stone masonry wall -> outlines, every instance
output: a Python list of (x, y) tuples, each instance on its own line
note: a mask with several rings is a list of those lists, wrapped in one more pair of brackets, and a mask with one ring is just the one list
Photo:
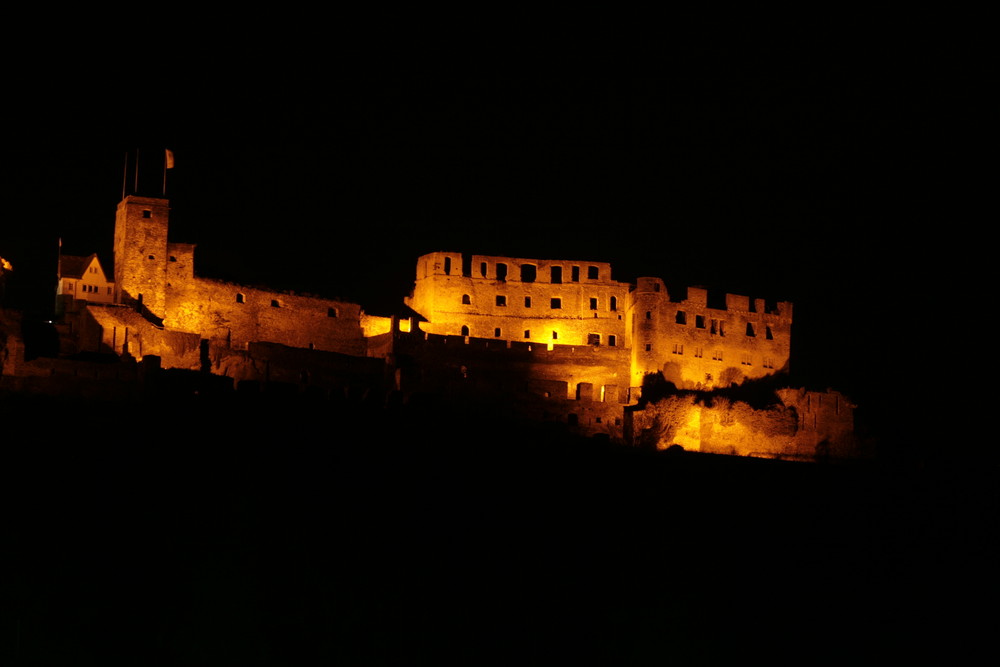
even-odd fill
[(663, 281), (658, 278), (640, 278), (630, 295), (628, 322), (631, 333), (633, 386), (640, 386), (646, 373), (662, 372), (665, 379), (684, 389), (704, 389), (722, 387), (788, 370), (791, 338), (792, 304), (784, 301), (769, 305), (765, 300), (730, 294), (725, 295), (725, 308), (710, 307), (705, 288), (689, 287), (685, 299), (672, 299)]
[(418, 260), (416, 281), (413, 293), (405, 302), (429, 321), (422, 325), (423, 331), (443, 335), (468, 335), (474, 337), (567, 345), (625, 346), (625, 305), (629, 284), (611, 280), (611, 267), (608, 263), (529, 259), (440, 252), (423, 256)]

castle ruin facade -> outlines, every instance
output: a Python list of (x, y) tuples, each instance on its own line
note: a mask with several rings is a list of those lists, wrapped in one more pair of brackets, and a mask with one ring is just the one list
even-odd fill
[[(709, 392), (789, 372), (793, 304), (729, 294), (714, 302), (707, 289), (696, 287), (671, 291), (660, 277), (640, 277), (633, 283), (615, 280), (610, 263), (433, 252), (417, 258), (415, 280), (403, 315), (373, 316), (352, 302), (235, 284), (198, 276), (194, 267), (195, 245), (169, 241), (169, 200), (129, 194), (118, 204), (115, 227), (113, 300), (111, 304), (70, 297), (63, 323), (65, 351), (156, 358), (163, 368), (206, 372), (232, 380), (233, 386), (277, 383), (310, 392), (372, 392), (404, 403), (418, 396), (450, 397), (457, 404), (497, 405), (508, 414), (533, 422), (553, 421), (584, 435), (603, 434), (616, 441), (635, 441), (652, 433), (659, 448), (683, 442), (687, 449), (743, 454), (777, 453), (806, 458), (831, 446), (814, 406), (824, 399), (807, 392), (785, 392), (780, 401), (799, 417), (778, 416), (781, 428), (768, 427), (750, 438), (733, 429), (732, 411), (723, 417), (706, 402), (676, 428), (661, 429), (643, 406), (643, 387), (651, 377), (664, 379), (678, 391)], [(840, 395), (824, 398), (836, 406), (836, 440), (846, 443), (852, 405)]]

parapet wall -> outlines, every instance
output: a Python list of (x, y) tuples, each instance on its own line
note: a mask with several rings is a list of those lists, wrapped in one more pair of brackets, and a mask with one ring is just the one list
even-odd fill
[(224, 341), (236, 348), (244, 348), (251, 342), (264, 341), (297, 347), (365, 356), (365, 339), (361, 326), (362, 311), (359, 305), (343, 301), (271, 291), (202, 278), (194, 278), (172, 286), (168, 292), (165, 326), (174, 329), (198, 333), (207, 339)]

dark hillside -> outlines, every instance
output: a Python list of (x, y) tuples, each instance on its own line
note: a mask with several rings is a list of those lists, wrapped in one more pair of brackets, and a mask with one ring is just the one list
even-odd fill
[(986, 489), (960, 487), (954, 470), (895, 470), (871, 466), (826, 466), (623, 449), (550, 431), (529, 431), (467, 415), (448, 424), (431, 414), (388, 416), (352, 409), (229, 400), (126, 407), (117, 415), (107, 406), (3, 397), (4, 570), (1, 653), (29, 664), (233, 664), (500, 664), (735, 664), (753, 658), (793, 657), (801, 664), (854, 661), (861, 651), (873, 665), (951, 647), (951, 630), (960, 626), (973, 634), (986, 628), (959, 602), (988, 583), (975, 566), (996, 545)]

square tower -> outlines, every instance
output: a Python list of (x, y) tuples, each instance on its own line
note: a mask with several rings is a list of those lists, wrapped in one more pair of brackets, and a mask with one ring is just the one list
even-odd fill
[(165, 315), (167, 272), (167, 246), (169, 203), (166, 199), (128, 195), (120, 202), (117, 209), (114, 244), (115, 303), (134, 306), (161, 320)]

